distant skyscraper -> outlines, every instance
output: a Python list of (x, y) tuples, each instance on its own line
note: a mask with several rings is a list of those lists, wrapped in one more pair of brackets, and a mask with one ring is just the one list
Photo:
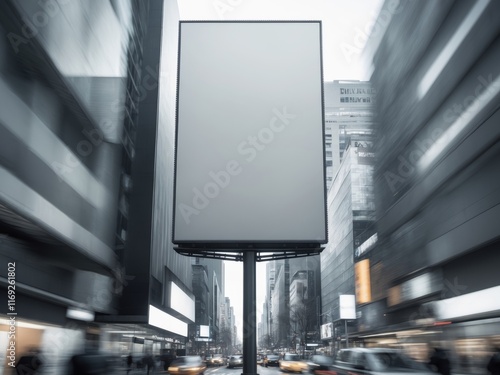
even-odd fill
[(373, 165), (374, 161), (373, 144), (373, 111), (376, 93), (369, 82), (351, 81), (334, 81), (325, 83), (325, 118), (328, 206), (329, 241), (321, 256), (321, 315), (323, 324), (334, 322), (340, 332), (344, 331), (344, 325), (340, 326), (339, 309), (339, 294), (355, 294), (354, 251), (366, 237), (366, 233), (372, 230), (374, 219)]
[(329, 189), (338, 170), (345, 151), (349, 145), (363, 146), (367, 146), (371, 145), (371, 138), (373, 131), (372, 112), (375, 102), (375, 91), (369, 82), (357, 81), (336, 81), (324, 83), (325, 117), (325, 136), (326, 164), (327, 168), (326, 178), (327, 188)]

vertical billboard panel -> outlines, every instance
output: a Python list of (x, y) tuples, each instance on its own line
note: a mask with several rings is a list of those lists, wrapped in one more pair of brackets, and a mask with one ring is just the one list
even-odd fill
[(321, 244), (327, 241), (326, 223), (322, 72), (321, 51), (321, 23), (317, 21), (269, 22), (211, 22), (185, 21), (180, 23), (174, 213), (173, 243), (178, 244), (206, 245), (215, 244)]

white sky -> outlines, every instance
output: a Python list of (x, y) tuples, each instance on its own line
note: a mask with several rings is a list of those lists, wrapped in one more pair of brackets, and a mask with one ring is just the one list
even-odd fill
[[(235, 313), (236, 323), (238, 327), (238, 335), (240, 341), (242, 337), (243, 301), (243, 262), (225, 261), (225, 295), (230, 298)], [(262, 312), (262, 305), (265, 299), (266, 282), (265, 277), (266, 262), (258, 262), (256, 268), (256, 285), (257, 297), (256, 295), (257, 320), (259, 323)]]
[[(366, 80), (369, 76), (361, 57), (364, 44), (383, 4), (383, 0), (178, 0), (180, 15), (181, 20), (322, 20), (323, 62), (324, 81), (343, 80)], [(226, 277), (225, 284), (226, 296), (230, 298), (234, 310), (241, 340), (242, 326), (243, 275), (242, 262), (226, 262)], [(257, 263), (257, 308), (259, 321), (265, 294), (265, 263)]]
[(341, 80), (367, 80), (367, 74), (362, 63), (361, 54), (367, 37), (377, 18), (378, 13), (383, 3), (383, 0), (178, 0), (181, 20), (322, 20), (323, 56), (323, 72), (325, 81)]

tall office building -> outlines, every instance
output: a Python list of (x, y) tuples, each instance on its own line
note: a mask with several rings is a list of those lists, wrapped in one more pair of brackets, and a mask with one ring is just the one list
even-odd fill
[(274, 281), (272, 289), (268, 286), (271, 294), (267, 301), (268, 305), (268, 318), (267, 323), (268, 331), (263, 334), (268, 336), (268, 345), (277, 348), (291, 348), (294, 340), (291, 328), (290, 310), (292, 307), (292, 302), (298, 302), (297, 299), (291, 300), (296, 297), (296, 290), (297, 282), (300, 274), (305, 274), (308, 286), (307, 302), (312, 304), (308, 321), (308, 327), (317, 327), (318, 323), (317, 314), (317, 309), (319, 305), (320, 293), (320, 289), (319, 256), (311, 256), (309, 257), (270, 261), (268, 264), (268, 274), (275, 276), (274, 280), (267, 280), (268, 285)]
[(270, 347), (270, 330), (269, 326), (270, 322), (270, 314), (268, 304), (268, 299), (266, 298), (262, 305), (262, 312), (260, 320), (260, 331), (257, 342), (259, 348), (266, 349)]
[[(321, 255), (321, 324), (333, 324), (330, 332), (336, 339), (345, 334), (345, 324), (340, 320), (339, 307), (339, 296), (343, 294), (355, 294), (354, 254), (356, 249), (373, 230), (374, 216), (374, 199), (372, 178), (374, 158), (373, 147), (374, 124), (373, 117), (376, 100), (376, 93), (370, 82), (350, 81), (325, 82), (325, 131), (326, 139), (327, 183), (328, 192), (327, 196), (329, 240)], [(326, 345), (330, 345), (333, 337), (324, 337)], [(344, 343), (335, 341), (334, 345), (338, 348)]]
[(212, 340), (210, 344), (214, 344), (218, 339), (219, 331), (222, 325), (222, 320), (221, 322), (223, 312), (221, 307), (225, 301), (224, 285), (225, 265), (223, 261), (218, 259), (202, 258), (192, 258), (194, 263), (204, 266), (207, 272), (209, 293), (208, 296), (208, 317)]
[(274, 348), (286, 348), (290, 346), (290, 333), (289, 326), (290, 322), (289, 317), (289, 274), (290, 266), (288, 260), (283, 260), (273, 261), (276, 263), (275, 282), (271, 297), (271, 310), (271, 339)]
[[(322, 324), (333, 324), (333, 329), (330, 333), (335, 337), (334, 345), (336, 349), (345, 346), (345, 336), (342, 343), (336, 340), (345, 335), (345, 325), (340, 316), (340, 295), (355, 295), (356, 291), (355, 284), (354, 258), (359, 238), (365, 236), (366, 232), (372, 230), (375, 216), (375, 202), (372, 177), (373, 173), (373, 153), (365, 151), (365, 147), (356, 147), (354, 141), (346, 150), (339, 170), (328, 193), (328, 212), (329, 240), (321, 255), (321, 310)], [(329, 342), (333, 337), (322, 337)]]
[(192, 273), (193, 277), (192, 282), (192, 288), (195, 300), (195, 322), (189, 325), (189, 342), (188, 354), (199, 353), (205, 352), (211, 339), (209, 324), (209, 299), (210, 291), (207, 271), (205, 266), (198, 264), (192, 264)]

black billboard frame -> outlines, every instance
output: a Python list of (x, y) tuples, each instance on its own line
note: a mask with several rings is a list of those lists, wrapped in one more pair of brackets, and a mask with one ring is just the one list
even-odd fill
[(247, 249), (243, 251), (239, 250), (232, 251), (218, 251), (210, 249), (204, 249), (184, 247), (174, 247), (174, 249), (178, 254), (186, 256), (204, 258), (225, 260), (232, 261), (244, 261), (244, 253), (249, 252), (255, 253), (255, 261), (260, 262), (295, 258), (318, 255), (324, 250), (324, 247), (320, 247), (304, 249), (293, 249), (293, 251), (270, 251), (268, 250), (264, 251), (252, 249), (252, 250)]

